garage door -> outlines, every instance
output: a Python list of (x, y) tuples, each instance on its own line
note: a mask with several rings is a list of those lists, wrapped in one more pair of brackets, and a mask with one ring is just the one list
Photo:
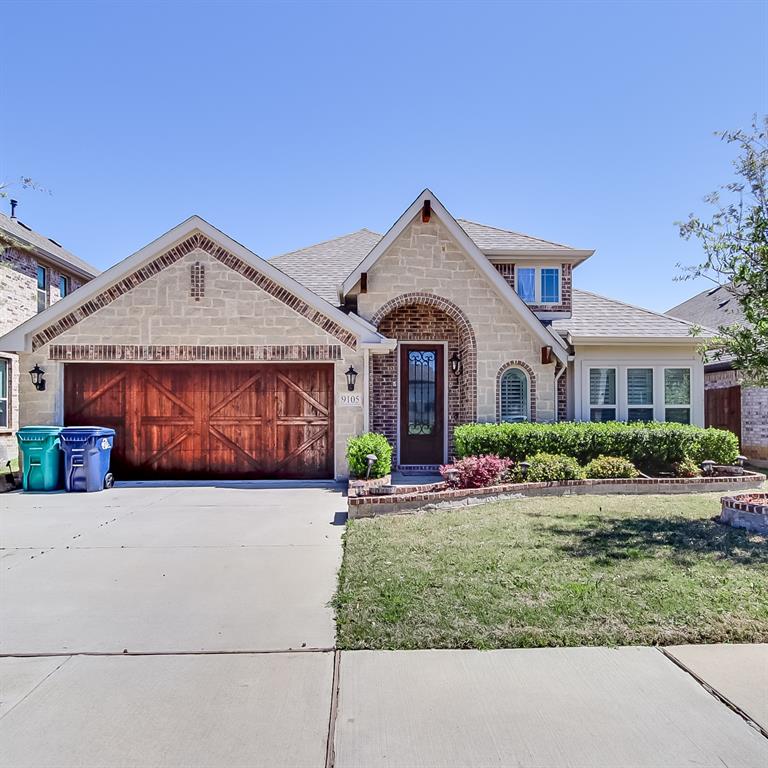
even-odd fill
[(115, 428), (117, 432), (113, 454), (113, 466), (117, 478), (226, 479), (279, 478), (327, 479), (333, 476), (333, 366), (301, 364), (215, 365), (174, 364), (136, 365), (68, 364), (65, 368), (65, 424), (74, 426), (96, 424)]

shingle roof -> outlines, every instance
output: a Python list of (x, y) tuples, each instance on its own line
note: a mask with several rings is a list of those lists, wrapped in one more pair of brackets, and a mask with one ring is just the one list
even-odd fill
[(270, 263), (311, 290), (317, 295), (336, 306), (338, 302), (337, 288), (379, 241), (383, 236), (364, 228), (355, 232), (301, 249), (271, 258)]
[(497, 249), (522, 250), (572, 251), (577, 250), (569, 246), (549, 241), (512, 231), (498, 228), (463, 219), (457, 219), (458, 223), (475, 243), (481, 251)]
[(23, 246), (30, 247), (40, 252), (42, 256), (47, 257), (52, 261), (63, 266), (68, 266), (76, 272), (88, 277), (93, 277), (99, 274), (100, 270), (71, 253), (54, 240), (36, 232), (17, 219), (12, 219), (4, 214), (0, 213), (0, 233), (4, 233), (12, 239), (20, 242)]
[(726, 285), (713, 287), (694, 296), (686, 301), (667, 311), (667, 315), (712, 328), (738, 323), (743, 323), (745, 319), (737, 298)]
[[(573, 313), (571, 318), (552, 321), (552, 328), (564, 336), (570, 334), (574, 339), (583, 338), (641, 338), (678, 339), (691, 338), (692, 324), (688, 322), (586, 291), (573, 289)], [(703, 329), (697, 338), (711, 337), (714, 333), (707, 329)]]

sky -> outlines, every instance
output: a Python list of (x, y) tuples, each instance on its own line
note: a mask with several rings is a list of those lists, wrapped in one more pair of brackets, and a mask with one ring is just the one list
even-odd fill
[(6, 2), (0, 8), (4, 29), (1, 64), (0, 181), (29, 175), (48, 192), (12, 187), (20, 219), (104, 270), (195, 213), (265, 258), (366, 227), (384, 233), (422, 190), (428, 186), (453, 215), (596, 251), (574, 274), (574, 285), (662, 312), (707, 285), (675, 282), (676, 264), (700, 261), (699, 245), (682, 241), (674, 224), (692, 212), (707, 213), (703, 195), (732, 180), (733, 150), (713, 136), (717, 130), (749, 127), (753, 113), (768, 113), (768, 2), (307, 3), (185, 2), (76, 3)]

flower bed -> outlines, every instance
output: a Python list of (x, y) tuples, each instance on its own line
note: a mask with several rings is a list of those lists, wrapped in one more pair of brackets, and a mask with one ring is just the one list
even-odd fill
[(768, 536), (768, 493), (761, 492), (722, 497), (721, 502), (721, 510), (720, 521), (733, 527), (742, 528)]
[(404, 487), (391, 486), (392, 491), (348, 498), (348, 513), (350, 518), (367, 517), (383, 514), (473, 505), (521, 495), (529, 496), (583, 494), (655, 494), (712, 492), (759, 488), (766, 479), (766, 475), (743, 470), (743, 474), (688, 478), (680, 477), (651, 478), (647, 477), (624, 478), (586, 479), (546, 482), (527, 482), (505, 483), (479, 488), (462, 488), (450, 487), (446, 482)]

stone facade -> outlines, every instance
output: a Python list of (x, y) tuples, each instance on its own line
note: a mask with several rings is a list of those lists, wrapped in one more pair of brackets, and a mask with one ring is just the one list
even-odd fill
[(751, 387), (744, 384), (738, 371), (731, 370), (705, 372), (705, 390), (727, 388), (735, 386), (741, 386), (741, 451), (753, 462), (760, 466), (768, 466), (768, 388), (760, 387)]
[[(345, 369), (350, 365), (363, 370), (363, 353), (339, 341), (337, 327), (328, 325), (325, 318), (295, 303), (289, 295), (275, 294), (198, 246), (193, 248), (131, 288), (127, 288), (65, 329), (55, 324), (53, 337), (28, 354), (21, 354), (22, 366), (26, 371), (37, 363), (45, 369), (48, 388), (37, 393), (28, 377), (21, 379), (22, 421), (55, 424), (63, 421), (63, 379), (65, 361), (187, 361), (228, 362), (260, 360), (334, 361), (334, 391), (346, 391)], [(363, 407), (336, 408), (334, 423), (335, 476), (346, 477), (345, 447), (348, 437), (364, 430)], [(204, 291), (200, 283), (201, 265), (204, 269)]]
[[(398, 333), (412, 340), (414, 336), (426, 337), (439, 331), (443, 335), (436, 340), (447, 340), (450, 348), (458, 344), (455, 330), (441, 315), (419, 309), (427, 297), (433, 297), (435, 306), (440, 310), (440, 301), (454, 308), (468, 328), (464, 335), (473, 337), (474, 350), (461, 353), (464, 370), (457, 385), (472, 395), (454, 396), (452, 406), (449, 386), (449, 410), (451, 424), (474, 420), (491, 423), (497, 419), (497, 377), (501, 368), (511, 360), (522, 360), (529, 365), (536, 383), (534, 410), (538, 421), (555, 421), (555, 364), (541, 364), (541, 341), (482, 273), (436, 216), (428, 224), (415, 219), (370, 269), (367, 276), (367, 291), (357, 295), (358, 313), (378, 327), (381, 332), (399, 339)], [(382, 412), (372, 412), (371, 417), (389, 435), (397, 418), (397, 404), (392, 394), (396, 385), (395, 355), (388, 361), (372, 361), (370, 390), (380, 387), (390, 393), (381, 403)], [(389, 315), (388, 307), (412, 305), (409, 312)], [(458, 403), (468, 401), (468, 405), (460, 412)]]
[[(68, 279), (70, 292), (78, 288), (83, 281), (73, 275), (39, 260), (33, 252), (3, 245), (0, 241), (0, 336), (37, 314), (37, 268), (40, 263), (48, 269), (47, 301), (49, 305), (61, 299), (59, 285), (61, 275)], [(20, 420), (19, 405), (19, 380), (27, 373), (16, 354), (0, 352), (0, 358), (7, 360), (9, 371), (8, 414), (8, 427), (0, 427), (0, 470), (4, 469), (5, 462), (18, 454), (15, 434), (20, 425), (28, 422)]]

